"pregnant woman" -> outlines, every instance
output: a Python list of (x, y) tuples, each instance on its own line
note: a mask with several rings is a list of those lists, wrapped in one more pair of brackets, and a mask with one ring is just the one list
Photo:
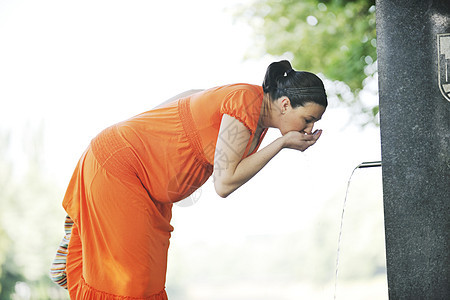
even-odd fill
[[(173, 203), (188, 197), (212, 175), (216, 192), (220, 197), (226, 197), (249, 180), (284, 148), (304, 151), (318, 140), (322, 130), (313, 131), (314, 123), (320, 120), (327, 106), (327, 98), (322, 81), (312, 73), (293, 70), (288, 60), (269, 64), (262, 86), (247, 84), (231, 84), (200, 91), (194, 90), (178, 95), (156, 108), (109, 127), (96, 136), (80, 159), (63, 199), (63, 206), (67, 213), (65, 228), (66, 235), (58, 251), (51, 273), (53, 280), (69, 290), (71, 299), (167, 299), (165, 284), (169, 239), (173, 228), (170, 223)], [(269, 127), (280, 129), (281, 136), (258, 151), (259, 146)]]

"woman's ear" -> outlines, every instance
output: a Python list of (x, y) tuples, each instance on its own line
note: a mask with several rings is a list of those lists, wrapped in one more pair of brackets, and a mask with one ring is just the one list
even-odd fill
[(280, 111), (281, 114), (285, 114), (291, 107), (290, 99), (286, 96), (283, 96), (278, 99), (279, 103)]

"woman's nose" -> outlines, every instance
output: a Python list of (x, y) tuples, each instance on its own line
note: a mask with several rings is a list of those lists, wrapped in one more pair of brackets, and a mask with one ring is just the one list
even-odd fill
[(307, 125), (304, 131), (305, 132), (308, 134), (311, 134), (314, 126), (314, 123), (311, 123)]

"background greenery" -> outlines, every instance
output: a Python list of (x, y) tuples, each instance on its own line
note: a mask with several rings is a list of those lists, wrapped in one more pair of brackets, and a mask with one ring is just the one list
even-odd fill
[[(23, 149), (12, 149), (10, 134), (0, 131), (0, 252), (0, 299), (63, 299), (65, 294), (56, 287), (50, 280), (48, 276), (49, 268), (59, 242), (56, 236), (63, 236), (63, 212), (54, 205), (56, 199), (60, 198), (62, 190), (52, 181), (49, 175), (45, 173), (45, 166), (42, 159), (43, 153), (43, 127), (34, 129), (28, 128), (28, 133), (22, 137)], [(25, 151), (20, 164), (12, 158), (15, 151)]]
[[(171, 244), (168, 276), (168, 293), (172, 299), (228, 299), (295, 299), (302, 295), (304, 299), (324, 299), (333, 296), (338, 232), (344, 191), (340, 190), (322, 206), (309, 225), (298, 231), (261, 235), (250, 235), (235, 243), (199, 241), (181, 245), (176, 243)], [(328, 96), (339, 98), (354, 117), (363, 116), (357, 120), (360, 125), (377, 124), (377, 104), (366, 99), (367, 94), (377, 94), (371, 84), (377, 80), (376, 63), (375, 10), (373, 1), (315, 1), (260, 0), (240, 6), (236, 15), (239, 21), (250, 23), (254, 31), (254, 45), (247, 56), (257, 58), (267, 54), (291, 59), (296, 69), (320, 72), (328, 84)], [(10, 131), (0, 131), (0, 299), (68, 299), (65, 291), (52, 284), (47, 275), (50, 264), (63, 233), (64, 213), (60, 205), (65, 187), (55, 182), (55, 175), (47, 173), (46, 164), (43, 160), (44, 128), (30, 126), (20, 138), (21, 149), (14, 148)], [(381, 176), (378, 172), (356, 177), (349, 195), (341, 251), (338, 291), (344, 300), (353, 298), (343, 292), (345, 286), (359, 286), (357, 299), (382, 299), (385, 291), (384, 241), (381, 199)], [(17, 160), (18, 151), (24, 153)], [(77, 105), (75, 96), (71, 105)]]

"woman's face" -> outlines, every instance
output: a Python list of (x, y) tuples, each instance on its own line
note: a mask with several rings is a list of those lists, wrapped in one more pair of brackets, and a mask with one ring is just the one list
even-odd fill
[(279, 99), (281, 105), (279, 106), (281, 110), (279, 117), (279, 125), (278, 127), (282, 135), (284, 135), (290, 131), (297, 131), (303, 133), (310, 134), (312, 133), (315, 122), (319, 121), (325, 111), (325, 107), (313, 102), (309, 102), (304, 105), (293, 109), (287, 96)]

